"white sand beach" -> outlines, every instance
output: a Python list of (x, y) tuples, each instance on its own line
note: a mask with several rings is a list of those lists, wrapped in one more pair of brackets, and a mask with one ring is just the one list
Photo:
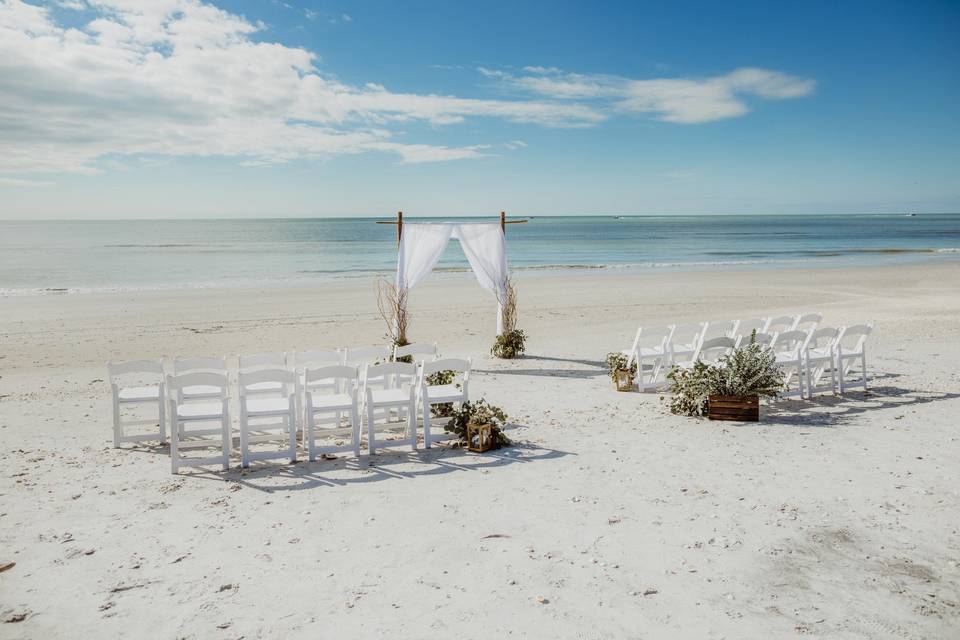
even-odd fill
[[(356, 460), (256, 464), (249, 471), (188, 471), (173, 477), (166, 448), (148, 445), (113, 448), (105, 361), (180, 355), (218, 355), (381, 343), (383, 332), (371, 281), (353, 280), (286, 290), (233, 289), (0, 297), (0, 564), (17, 563), (0, 576), (0, 638), (302, 638), (322, 636), (420, 638), (948, 638), (960, 635), (960, 263), (945, 261), (894, 267), (723, 271), (525, 273), (520, 281), (520, 326), (529, 333), (527, 356), (510, 362), (489, 358), (495, 304), (467, 273), (433, 277), (412, 293), (410, 338), (439, 342), (442, 355), (474, 358), (471, 393), (507, 410), (516, 446), (480, 455), (454, 449), (387, 450)], [(822, 311), (825, 324), (876, 323), (868, 348), (872, 392), (764, 405), (760, 424), (722, 423), (671, 416), (655, 394), (616, 393), (601, 363), (606, 353), (627, 347), (637, 325), (808, 311)]]

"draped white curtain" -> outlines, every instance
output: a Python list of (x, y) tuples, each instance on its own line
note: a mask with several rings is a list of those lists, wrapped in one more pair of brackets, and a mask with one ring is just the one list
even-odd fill
[(498, 301), (497, 334), (503, 333), (501, 302), (505, 300), (506, 290), (507, 268), (504, 234), (499, 223), (465, 223), (461, 224), (409, 223), (404, 225), (401, 236), (398, 258), (397, 275), (397, 288), (411, 289), (432, 271), (446, 247), (451, 237), (458, 240), (481, 287), (495, 294)]

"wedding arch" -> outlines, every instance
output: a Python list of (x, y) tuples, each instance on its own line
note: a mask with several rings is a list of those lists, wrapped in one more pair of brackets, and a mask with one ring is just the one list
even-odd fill
[(452, 238), (458, 241), (481, 287), (493, 293), (498, 301), (497, 322), (497, 336), (503, 332), (503, 304), (506, 299), (508, 272), (505, 242), (506, 224), (526, 223), (526, 220), (507, 220), (505, 212), (500, 212), (500, 222), (404, 222), (403, 212), (398, 212), (396, 221), (376, 221), (380, 224), (395, 224), (397, 228), (398, 256), (396, 279), (397, 290), (407, 292), (424, 279), (435, 267)]

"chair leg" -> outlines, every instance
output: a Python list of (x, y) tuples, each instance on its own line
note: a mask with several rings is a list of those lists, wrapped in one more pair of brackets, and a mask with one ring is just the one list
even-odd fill
[(432, 447), (430, 416), (430, 404), (425, 398), (422, 402), (423, 420), (424, 447), (428, 449)]
[(113, 434), (114, 448), (119, 448), (122, 437), (122, 426), (120, 420), (120, 413), (119, 404), (115, 396), (113, 399)]
[(179, 435), (179, 425), (175, 422), (171, 422), (171, 444), (170, 448), (171, 462), (171, 470), (172, 474), (177, 474), (179, 465), (179, 454), (178, 449)]
[(360, 456), (360, 447), (361, 441), (360, 432), (360, 427), (358, 417), (358, 410), (355, 403), (349, 411), (349, 416), (351, 428), (352, 440), (354, 455), (358, 459)]
[(312, 410), (308, 410), (306, 415), (304, 439), (308, 454), (308, 459), (311, 463), (316, 461), (315, 440), (315, 414)]
[(865, 349), (861, 357), (861, 366), (863, 389), (865, 395), (867, 392), (867, 375), (865, 353)]
[(248, 418), (245, 410), (241, 410), (240, 423), (240, 435), (241, 457), (241, 466), (248, 469), (250, 460), (249, 461), (248, 428)]
[(223, 458), (222, 469), (226, 472), (229, 468), (229, 459), (232, 441), (231, 432), (231, 425), (229, 415), (225, 410), (222, 417), (221, 432), (221, 450)]
[(368, 455), (372, 455), (375, 454), (375, 427), (373, 418), (374, 410), (371, 402), (365, 403), (366, 407), (368, 435)]
[(417, 451), (416, 424), (416, 413), (415, 404), (411, 403), (409, 406), (404, 408), (407, 419), (407, 424), (408, 436), (411, 442), (411, 451)]
[(285, 419), (289, 442), (289, 459), (291, 464), (296, 463), (297, 459), (296, 450), (296, 435), (295, 412), (291, 412)]
[(158, 403), (159, 440), (161, 445), (166, 442), (166, 426), (165, 403), (162, 397)]

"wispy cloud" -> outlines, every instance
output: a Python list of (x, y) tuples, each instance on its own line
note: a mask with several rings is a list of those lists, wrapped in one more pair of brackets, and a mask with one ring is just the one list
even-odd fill
[(521, 74), (481, 67), (477, 70), (485, 77), (495, 79), (517, 90), (557, 100), (593, 101), (609, 111), (627, 114), (645, 114), (664, 121), (683, 124), (697, 124), (744, 115), (750, 110), (746, 100), (752, 98), (779, 100), (802, 97), (811, 94), (816, 86), (813, 80), (761, 68), (740, 68), (723, 75), (701, 78), (666, 78), (638, 80), (613, 75), (566, 73), (554, 67), (527, 66)]
[(54, 187), (56, 183), (49, 181), (41, 181), (26, 179), (7, 177), (0, 176), (0, 186), (32, 188)]
[(455, 124), (470, 118), (488, 118), (553, 127), (593, 126), (607, 117), (587, 105), (549, 99), (489, 100), (434, 94), (397, 93), (377, 84), (347, 85), (320, 71), (315, 53), (262, 39), (263, 25), (197, 0), (156, 0), (136, 4), (121, 0), (86, 0), (96, 15), (80, 28), (59, 25), (49, 9), (15, 0), (0, 1), (0, 172), (51, 171), (96, 172), (104, 157), (153, 156), (218, 156), (236, 158), (242, 162), (279, 163), (305, 158), (372, 152), (394, 153), (404, 162), (442, 161), (486, 156), (480, 146), (434, 146), (406, 140), (411, 134), (398, 130), (404, 123), (423, 122), (435, 126)]

